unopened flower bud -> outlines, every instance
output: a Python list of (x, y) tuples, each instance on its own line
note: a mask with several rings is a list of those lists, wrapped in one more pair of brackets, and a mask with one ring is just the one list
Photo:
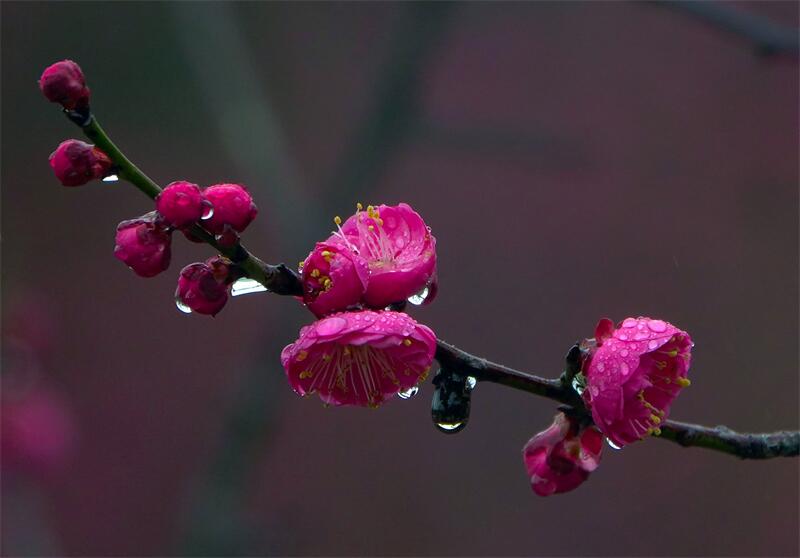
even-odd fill
[(90, 91), (85, 82), (84, 76), (79, 65), (70, 60), (63, 60), (52, 65), (45, 69), (39, 81), (39, 85), (42, 92), (49, 101), (61, 104), (65, 109), (72, 110), (88, 107)]
[(121, 222), (117, 227), (116, 242), (114, 255), (131, 268), (134, 272), (143, 277), (153, 277), (168, 268), (171, 257), (171, 234), (166, 226), (157, 220), (155, 211), (140, 218)]
[(243, 186), (236, 184), (219, 184), (208, 187), (203, 193), (205, 197), (213, 206), (213, 214), (204, 223), (204, 227), (214, 234), (222, 234), (226, 224), (238, 232), (243, 232), (256, 216), (258, 211), (249, 192)]
[(523, 459), (530, 481), (532, 489), (537, 495), (544, 496), (571, 491), (584, 482), (597, 467), (601, 458), (603, 437), (599, 430), (593, 426), (582, 426), (575, 418), (567, 416), (563, 413), (558, 413), (550, 427), (531, 438), (523, 448)]
[(80, 186), (92, 180), (102, 178), (107, 175), (112, 164), (107, 155), (93, 145), (74, 139), (63, 141), (50, 156), (49, 163), (59, 181), (65, 186)]
[(183, 181), (171, 182), (156, 198), (156, 208), (166, 222), (177, 228), (183, 228), (199, 222), (205, 210), (204, 199), (200, 189), (196, 184)]
[(227, 301), (230, 283), (232, 278), (230, 272), (230, 261), (218, 256), (203, 263), (196, 263), (188, 265), (181, 270), (175, 295), (176, 301), (181, 309), (214, 316), (223, 308)]

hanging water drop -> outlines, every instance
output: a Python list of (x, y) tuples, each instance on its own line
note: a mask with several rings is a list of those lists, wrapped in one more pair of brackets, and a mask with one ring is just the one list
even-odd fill
[(454, 422), (452, 423), (438, 422), (434, 425), (441, 431), (447, 433), (455, 433), (463, 429), (466, 424), (465, 422)]
[(192, 313), (192, 309), (187, 305), (178, 297), (176, 297), (175, 300), (176, 307), (182, 312), (188, 314)]
[(102, 181), (105, 182), (111, 183), (112, 182), (117, 182), (119, 179), (118, 175), (114, 174), (110, 174), (102, 178)]
[(234, 282), (231, 288), (231, 295), (235, 297), (246, 294), (267, 291), (268, 289), (258, 282), (249, 278), (241, 278)]
[(418, 386), (413, 386), (406, 390), (401, 391), (397, 394), (400, 399), (406, 400), (411, 398), (416, 395), (419, 391)]
[(466, 425), (469, 418), (471, 402), (471, 388), (469, 384), (468, 376), (449, 371), (441, 368), (434, 377), (433, 383), (436, 387), (432, 399), (431, 414), (434, 425), (441, 432), (451, 434), (461, 431)]
[(468, 376), (466, 380), (467, 382), (467, 387), (471, 390), (472, 390), (476, 387), (477, 383), (477, 379), (473, 376)]
[(617, 445), (613, 442), (610, 439), (606, 438), (606, 442), (609, 446), (610, 447), (615, 450), (620, 450), (623, 448), (622, 447)]
[(418, 306), (423, 304), (427, 298), (430, 292), (427, 286), (422, 289), (422, 290), (415, 294), (411, 296), (407, 299), (409, 303)]

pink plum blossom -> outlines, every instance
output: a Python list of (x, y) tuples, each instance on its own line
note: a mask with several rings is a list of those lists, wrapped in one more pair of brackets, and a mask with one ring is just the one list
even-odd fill
[(358, 304), (366, 289), (369, 272), (368, 263), (341, 242), (319, 242), (302, 264), (302, 280), (304, 288), (304, 303), (318, 318), (335, 311), (341, 311)]
[(691, 384), (686, 377), (690, 365), (692, 342), (689, 334), (662, 320), (641, 317), (625, 319), (616, 329), (607, 318), (598, 323), (595, 341), (596, 347), (590, 350), (583, 367), (586, 385), (582, 395), (591, 412), (595, 423), (614, 445), (621, 447), (651, 434), (660, 434), (659, 425), (668, 417), (671, 404), (682, 388)]
[(108, 172), (112, 165), (111, 160), (101, 150), (90, 144), (74, 139), (70, 139), (61, 143), (49, 158), (49, 163), (59, 181), (65, 186), (79, 186), (87, 183), (92, 180), (103, 178)]
[(301, 396), (317, 393), (324, 403), (336, 405), (377, 406), (393, 395), (409, 389), (425, 379), (430, 369), (436, 348), (436, 337), (428, 327), (418, 323), (405, 313), (367, 310), (359, 312), (344, 312), (331, 315), (301, 329), (299, 339), (282, 350), (281, 359), (291, 386)]
[(591, 472), (598, 467), (601, 456), (603, 436), (597, 428), (590, 426), (582, 429), (576, 420), (567, 416), (563, 413), (558, 413), (555, 417), (552, 425), (529, 440), (523, 448), (523, 459), (530, 481), (532, 490), (538, 495), (544, 496), (571, 491), (586, 480)]
[(196, 223), (200, 220), (206, 208), (204, 198), (199, 187), (195, 184), (183, 181), (177, 181), (169, 184), (156, 198), (156, 208), (167, 223), (176, 228), (183, 228)]
[(121, 222), (117, 227), (116, 240), (114, 255), (142, 277), (153, 277), (169, 267), (171, 256), (171, 231), (159, 220), (156, 212), (152, 212), (146, 215), (136, 219)]
[(335, 236), (368, 262), (370, 275), (363, 301), (370, 307), (383, 308), (392, 303), (403, 301), (429, 286), (435, 276), (436, 268), (435, 239), (421, 217), (407, 204), (401, 203), (396, 206), (369, 206), (365, 212), (360, 209), (345, 222)]
[(226, 224), (236, 232), (243, 232), (256, 217), (258, 210), (250, 194), (244, 186), (237, 184), (218, 184), (208, 187), (203, 193), (204, 197), (213, 205), (213, 214), (204, 223), (205, 228), (216, 235), (226, 232)]
[(571, 491), (585, 481), (591, 472), (597, 468), (601, 457), (603, 436), (597, 428), (590, 426), (583, 429), (576, 419), (567, 416), (563, 413), (558, 413), (555, 417), (552, 425), (529, 440), (523, 448), (523, 460), (528, 473), (532, 489), (537, 495), (544, 496)]
[(90, 89), (86, 86), (83, 73), (79, 65), (70, 60), (63, 60), (53, 64), (44, 70), (39, 81), (39, 86), (42, 92), (49, 101), (61, 104), (65, 109), (72, 110), (89, 106)]
[(181, 270), (175, 295), (177, 303), (188, 311), (192, 311), (202, 314), (214, 316), (224, 307), (228, 300), (228, 294), (233, 278), (230, 271), (230, 261), (220, 256), (216, 256), (202, 263), (192, 263)]

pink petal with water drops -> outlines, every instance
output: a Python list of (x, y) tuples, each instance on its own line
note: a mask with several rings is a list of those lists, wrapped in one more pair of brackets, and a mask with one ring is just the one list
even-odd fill
[(377, 406), (400, 391), (406, 391), (424, 379), (430, 370), (436, 346), (436, 337), (429, 328), (416, 322), (408, 314), (386, 311), (338, 312), (302, 329), (298, 340), (284, 348), (280, 357), (290, 384), (298, 395), (318, 394), (324, 403), (335, 405)]
[(602, 344), (595, 348), (584, 363), (585, 387), (583, 397), (591, 411), (595, 423), (614, 444), (621, 447), (652, 434), (660, 434), (659, 425), (668, 417), (671, 405), (682, 388), (689, 385), (687, 374), (691, 359), (692, 342), (689, 334), (664, 321), (642, 317), (625, 319)]
[(392, 303), (403, 301), (426, 288), (433, 280), (436, 269), (436, 241), (422, 218), (407, 204), (401, 203), (396, 206), (369, 206), (366, 211), (358, 211), (345, 222), (335, 236), (348, 244), (368, 262), (370, 274), (364, 301), (373, 308), (382, 308)]

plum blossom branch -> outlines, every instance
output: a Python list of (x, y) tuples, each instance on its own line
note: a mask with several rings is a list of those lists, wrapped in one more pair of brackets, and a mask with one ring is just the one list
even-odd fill
[[(559, 379), (546, 379), (497, 364), (471, 354), (436, 338), (435, 357), (443, 369), (465, 376), (472, 376), (477, 381), (488, 381), (551, 399), (570, 407), (574, 412), (588, 417), (588, 411), (581, 396), (571, 384), (580, 367), (578, 363), (579, 347), (573, 347), (568, 354), (566, 370)], [(702, 447), (748, 459), (760, 459), (797, 456), (800, 452), (800, 431), (785, 431), (770, 433), (738, 433), (724, 426), (710, 427), (667, 420), (652, 432), (657, 436), (686, 447)], [(220, 244), (214, 235), (197, 223), (191, 230), (192, 234), (204, 241), (237, 264), (246, 276), (257, 281), (276, 294), (297, 296), (303, 293), (302, 282), (297, 273), (283, 264), (275, 265), (267, 264), (253, 255), (238, 242), (230, 246)], [(112, 141), (89, 110), (79, 108), (64, 110), (69, 119), (81, 127), (86, 136), (111, 160), (113, 170), (153, 200), (162, 192), (161, 188), (130, 161)]]
[[(661, 434), (655, 437), (671, 441), (685, 447), (700, 447), (734, 455), (744, 459), (766, 459), (776, 457), (792, 457), (800, 455), (800, 431), (782, 431), (770, 433), (739, 433), (725, 426), (710, 427), (682, 422), (667, 420), (660, 427)], [(496, 383), (537, 395), (574, 407), (585, 412), (584, 404), (565, 376), (560, 379), (547, 379), (512, 369), (473, 355), (443, 341), (437, 340), (436, 358), (442, 365), (465, 374), (474, 376), (477, 380)]]

